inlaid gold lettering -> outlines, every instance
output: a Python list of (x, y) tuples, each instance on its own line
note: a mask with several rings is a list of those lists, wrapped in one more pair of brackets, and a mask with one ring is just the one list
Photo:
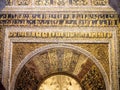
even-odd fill
[(35, 38), (33, 37), (40, 38), (112, 38), (112, 33), (110, 32), (85, 32), (87, 33), (83, 32), (9, 32), (9, 37), (31, 37)]
[(41, 37), (41, 32), (36, 32), (36, 37)]

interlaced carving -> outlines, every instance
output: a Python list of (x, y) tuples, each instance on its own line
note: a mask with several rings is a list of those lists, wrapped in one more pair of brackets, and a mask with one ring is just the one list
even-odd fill
[(50, 5), (50, 0), (36, 0), (35, 3), (37, 5)]
[(57, 4), (60, 5), (65, 5), (65, 0), (57, 0)]
[(17, 5), (30, 5), (31, 4), (31, 0), (17, 0)]
[(108, 4), (108, 0), (91, 0), (92, 4), (92, 5), (97, 6), (104, 6)]
[(87, 5), (88, 3), (88, 1), (86, 0), (73, 0), (72, 3), (74, 5)]
[(68, 0), (53, 0), (53, 3), (54, 5), (63, 6), (68, 4)]

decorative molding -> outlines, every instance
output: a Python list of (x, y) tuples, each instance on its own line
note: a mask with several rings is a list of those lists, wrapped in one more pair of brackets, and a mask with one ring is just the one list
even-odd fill
[(40, 6), (44, 6), (42, 5), (47, 6), (67, 6), (65, 5), (72, 6), (93, 6), (91, 5), (96, 6), (107, 6), (108, 4), (108, 0), (6, 0), (8, 6), (11, 6), (11, 4), (14, 8), (13, 4), (14, 2), (15, 6), (20, 6), (20, 5), (24, 6), (32, 4), (30, 5), (34, 6), (39, 5)]

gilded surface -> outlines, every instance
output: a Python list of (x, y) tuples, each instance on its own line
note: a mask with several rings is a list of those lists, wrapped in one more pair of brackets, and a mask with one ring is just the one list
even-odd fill
[(11, 60), (13, 60), (12, 65), (12, 74), (13, 74), (16, 68), (16, 66), (18, 66), (20, 62), (24, 59), (27, 54), (29, 54), (29, 53), (37, 48), (39, 48), (46, 45), (47, 44), (35, 43), (14, 43), (13, 46), (13, 54), (12, 55), (13, 59)]
[[(101, 73), (94, 63), (93, 62), (93, 61), (86, 56), (85, 56), (81, 53), (75, 51), (75, 50), (64, 48), (54, 48), (44, 51), (43, 53), (39, 53), (31, 58), (29, 62), (25, 64), (23, 70), (21, 70), (17, 79), (15, 90), (20, 90), (20, 89), (24, 90), (29, 89), (36, 90), (36, 88), (39, 88), (39, 84), (43, 82), (42, 80), (43, 80), (50, 75), (55, 74), (69, 74), (77, 78), (78, 78), (80, 85), (82, 85), (82, 89), (89, 90), (87, 89), (100, 90), (106, 90), (106, 89), (103, 77)], [(50, 58), (49, 58), (52, 54), (53, 55), (54, 60), (52, 63)], [(64, 54), (64, 53), (68, 52), (66, 53), (72, 55), (67, 57)], [(77, 72), (79, 73), (74, 73), (76, 72), (76, 68), (80, 68), (81, 69)], [(57, 90), (61, 90), (63, 89), (59, 89)], [(66, 58), (66, 60), (63, 59)], [(67, 90), (72, 90), (70, 89), (69, 89)], [(79, 67), (77, 66), (80, 65)], [(24, 82), (23, 80), (24, 77)], [(32, 85), (30, 84), (33, 83)], [(67, 66), (67, 70), (66, 68)], [(56, 68), (53, 68), (54, 67)], [(26, 77), (28, 78), (25, 78)]]
[(112, 38), (113, 36), (111, 32), (100, 32), (102, 31), (98, 32), (24, 32), (18, 31), (20, 32), (15, 31), (17, 32), (9, 32), (9, 33), (8, 37), (11, 38), (20, 38), (18, 37), (22, 38), (20, 37), (24, 38), (22, 37), (30, 38), (30, 37), (34, 38), (32, 37), (37, 38), (58, 38), (56, 39), (60, 38), (58, 39), (62, 38), (61, 39), (65, 38), (69, 38), (73, 39), (78, 38)]
[(81, 81), (81, 85), (84, 89), (85, 90), (106, 90), (106, 89), (103, 79), (102, 81), (103, 78), (101, 74), (100, 72), (99, 74), (99, 69), (95, 66), (93, 65), (90, 69), (84, 76)]
[(104, 68), (106, 72), (108, 75), (109, 76), (110, 75), (109, 72), (110, 72), (109, 69), (109, 49), (108, 44), (73, 44), (75, 45), (83, 48), (88, 51), (98, 59)]
[(57, 63), (57, 58), (56, 49), (51, 49), (53, 50), (48, 50), (48, 56), (50, 61), (51, 67), (51, 69), (49, 69), (53, 72), (56, 72), (57, 71), (58, 61)]
[(73, 54), (74, 55), (71, 50), (67, 49), (64, 51), (63, 61), (63, 65), (64, 71), (68, 71), (69, 70), (69, 66), (70, 66), (72, 59)]

